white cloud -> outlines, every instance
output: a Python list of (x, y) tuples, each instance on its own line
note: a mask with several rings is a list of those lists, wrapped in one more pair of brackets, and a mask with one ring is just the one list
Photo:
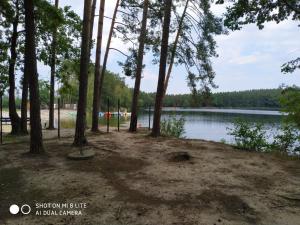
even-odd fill
[(248, 64), (257, 62), (257, 56), (255, 55), (250, 55), (246, 56), (243, 56), (229, 60), (229, 63), (242, 65), (244, 64)]

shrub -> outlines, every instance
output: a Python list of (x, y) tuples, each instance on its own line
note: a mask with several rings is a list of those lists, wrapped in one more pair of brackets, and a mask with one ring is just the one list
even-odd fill
[(300, 147), (297, 147), (297, 143), (298, 145), (299, 143), (300, 136), (299, 131), (294, 125), (290, 124), (283, 124), (278, 132), (278, 134), (274, 137), (274, 141), (273, 142), (270, 146), (272, 149), (287, 153), (288, 152), (294, 152)]
[(237, 120), (234, 124), (234, 128), (226, 128), (231, 131), (227, 134), (233, 135), (236, 143), (237, 147), (242, 149), (251, 150), (262, 151), (267, 149), (268, 145), (267, 140), (266, 131), (263, 125), (264, 124), (256, 123), (250, 123), (245, 121), (239, 120)]
[(221, 143), (226, 144), (227, 143), (225, 139), (223, 137), (220, 141)]
[(233, 135), (236, 143), (236, 146), (241, 149), (260, 151), (278, 151), (282, 153), (292, 154), (296, 154), (300, 149), (300, 132), (297, 126), (290, 123), (286, 123), (282, 124), (275, 134), (272, 142), (268, 142), (269, 137), (266, 134), (266, 130), (263, 124), (259, 123), (251, 123), (239, 120), (234, 123), (234, 128), (226, 128), (231, 131), (227, 134)]
[(161, 131), (162, 135), (166, 136), (175, 137), (179, 138), (180, 136), (181, 138), (184, 133), (184, 129), (185, 119), (182, 117), (181, 117), (178, 119), (174, 116), (168, 119), (169, 120), (164, 119), (161, 123)]
[(283, 89), (282, 94), (280, 98), (280, 102), (282, 109), (283, 112), (287, 113), (287, 115), (285, 118), (285, 122), (291, 123), (295, 124), (300, 130), (300, 103), (299, 105), (300, 97), (300, 88), (296, 86), (291, 86), (293, 87), (285, 87), (287, 88)]

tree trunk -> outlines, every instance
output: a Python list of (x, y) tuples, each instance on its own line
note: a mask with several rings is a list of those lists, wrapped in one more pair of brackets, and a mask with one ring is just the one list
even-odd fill
[(143, 14), (142, 25), (139, 40), (139, 46), (137, 64), (136, 74), (135, 78), (135, 82), (131, 111), (131, 118), (129, 131), (134, 133), (137, 129), (137, 122), (138, 114), (137, 116), (138, 110), (138, 101), (140, 89), (141, 78), (143, 66), (143, 62), (144, 50), (145, 41), (147, 34), (147, 18), (149, 2), (148, 0), (144, 0)]
[(91, 0), (84, 0), (84, 11), (83, 28), (82, 33), (81, 54), (80, 65), (79, 88), (79, 95), (77, 107), (77, 113), (75, 133), (74, 144), (76, 146), (82, 146), (87, 144), (87, 140), (85, 136), (86, 122), (86, 116), (87, 96), (88, 74), (89, 61), (90, 55), (90, 47), (89, 49), (90, 44), (91, 10)]
[(25, 0), (25, 28), (26, 32), (25, 37), (25, 59), (24, 70), (28, 77), (29, 88), (30, 92), (30, 126), (31, 124), (30, 133), (30, 153), (40, 153), (44, 152), (42, 137), (42, 132), (40, 110), (40, 106), (39, 89), (37, 68), (35, 38), (35, 32), (34, 9), (34, 0)]
[[(50, 88), (50, 93), (49, 112), (49, 125), (48, 129), (54, 129), (54, 110), (55, 86), (55, 82), (56, 64), (56, 58), (57, 34), (57, 29), (55, 29), (52, 35), (51, 52), (51, 69)], [(58, 9), (59, 0), (55, 0), (55, 7)]]
[(100, 5), (99, 13), (98, 30), (97, 40), (96, 55), (95, 65), (94, 84), (93, 103), (92, 122), (92, 129), (90, 129), (94, 132), (98, 132), (99, 131), (98, 127), (99, 111), (99, 94), (100, 74), (100, 70), (101, 52), (102, 42), (103, 24), (104, 16), (105, 0), (101, 0)]
[(186, 3), (184, 10), (179, 23), (178, 29), (174, 43), (174, 44), (171, 55), (171, 61), (169, 66), (168, 69), (164, 85), (164, 95), (165, 97), (166, 93), (168, 85), (172, 70), (174, 63), (176, 52), (177, 47), (180, 35), (182, 31), (184, 18), (185, 17), (189, 2), (189, 0), (187, 0)]
[(172, 1), (173, 0), (165, 0), (163, 30), (162, 36), (161, 51), (160, 61), (159, 74), (157, 90), (156, 97), (154, 113), (153, 124), (152, 133), (151, 135), (155, 137), (160, 136), (160, 128), (161, 110), (163, 101), (164, 93), (164, 85), (166, 73), (166, 69), (168, 52), (168, 46), (169, 32), (171, 15)]
[(16, 0), (15, 4), (16, 8), (15, 17), (13, 23), (13, 29), (11, 39), (10, 53), (9, 68), (9, 115), (11, 122), (11, 128), (12, 126), (11, 134), (15, 135), (20, 134), (20, 118), (17, 113), (15, 99), (15, 68), (17, 57), (17, 50), (16, 52), (18, 35), (19, 13), (19, 0)]
[(27, 122), (27, 111), (28, 93), (28, 78), (25, 72), (23, 76), (22, 87), (22, 92), (21, 109), (21, 133), (26, 135), (27, 133), (28, 135)]
[(89, 53), (91, 56), (91, 52), (93, 40), (93, 32), (94, 24), (95, 12), (96, 8), (97, 0), (93, 0), (92, 5), (91, 13), (90, 28), (90, 47), (89, 45), (90, 53)]
[(106, 49), (103, 62), (102, 70), (100, 75), (99, 92), (99, 106), (101, 106), (101, 98), (102, 90), (104, 79), (106, 68), (110, 46), (113, 33), (115, 22), (119, 5), (120, 1), (121, 0), (117, 0), (115, 7), (114, 12), (112, 19), (110, 30), (107, 43)]

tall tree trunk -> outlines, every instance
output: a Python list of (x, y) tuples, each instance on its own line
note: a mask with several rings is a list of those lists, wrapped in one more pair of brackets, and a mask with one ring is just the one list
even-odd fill
[(94, 26), (95, 12), (96, 8), (97, 0), (93, 0), (92, 3), (91, 15), (90, 26), (90, 44), (89, 49), (90, 47), (90, 52), (89, 54), (91, 55), (92, 44), (93, 42), (93, 30)]
[[(57, 34), (57, 29), (55, 29), (52, 35), (51, 52), (51, 69), (50, 88), (50, 93), (49, 112), (49, 125), (48, 129), (54, 129), (54, 111), (55, 85), (56, 64), (56, 58)], [(55, 0), (55, 7), (58, 9), (59, 0)]]
[(139, 46), (137, 64), (136, 74), (135, 78), (135, 82), (131, 111), (131, 118), (129, 131), (134, 133), (137, 129), (137, 120), (138, 114), (137, 116), (138, 110), (138, 101), (140, 89), (141, 78), (143, 66), (143, 61), (144, 51), (145, 41), (147, 34), (147, 18), (149, 2), (148, 0), (144, 0), (143, 13), (142, 25), (139, 40)]
[(186, 3), (184, 10), (179, 23), (178, 28), (178, 29), (174, 43), (174, 44), (171, 55), (171, 61), (169, 65), (165, 81), (164, 86), (164, 95), (165, 97), (166, 93), (168, 85), (172, 70), (174, 63), (177, 47), (180, 35), (181, 35), (182, 30), (183, 26), (183, 22), (185, 17), (188, 6), (190, 0), (187, 0)]
[(92, 131), (95, 132), (99, 131), (98, 127), (99, 111), (99, 94), (100, 74), (100, 70), (101, 52), (102, 42), (103, 24), (104, 16), (105, 0), (101, 0), (100, 5), (99, 13), (98, 28), (97, 42), (96, 53), (95, 67), (94, 82), (93, 104), (92, 121)]
[(90, 55), (90, 47), (89, 49), (90, 44), (91, 10), (91, 0), (84, 0), (84, 11), (83, 28), (82, 33), (81, 54), (80, 65), (79, 88), (79, 95), (78, 102), (76, 123), (74, 143), (72, 143), (76, 146), (82, 146), (87, 144), (87, 140), (85, 136), (86, 122), (86, 116), (87, 96), (88, 74), (89, 61)]
[(165, 0), (163, 29), (162, 37), (161, 50), (160, 62), (159, 73), (158, 83), (156, 97), (153, 122), (152, 134), (152, 136), (156, 137), (160, 135), (160, 123), (162, 106), (164, 94), (164, 85), (166, 73), (167, 60), (168, 52), (169, 30), (170, 28), (171, 10), (172, 6), (172, 0)]
[(16, 52), (18, 35), (19, 13), (19, 0), (16, 0), (15, 4), (16, 8), (15, 17), (13, 23), (13, 29), (11, 39), (10, 53), (9, 68), (9, 116), (11, 121), (12, 131), (11, 129), (11, 134), (15, 135), (20, 134), (20, 118), (17, 113), (15, 99), (15, 68), (17, 57), (17, 50)]
[(21, 109), (21, 133), (24, 134), (28, 134), (27, 123), (27, 111), (28, 93), (28, 78), (26, 73), (24, 72), (22, 83), (22, 92)]
[(34, 0), (25, 0), (25, 28), (26, 32), (25, 37), (25, 59), (24, 72), (28, 75), (28, 79), (30, 94), (30, 126), (31, 124), (30, 133), (30, 153), (40, 153), (44, 152), (42, 137), (42, 132), (40, 110), (40, 106), (39, 89), (37, 68), (35, 38), (35, 32), (34, 9)]
[(114, 28), (116, 18), (119, 5), (120, 1), (121, 0), (117, 0), (114, 11), (112, 19), (111, 24), (110, 30), (107, 43), (106, 49), (103, 62), (102, 69), (100, 76), (99, 93), (99, 106), (101, 106), (101, 97), (103, 85), (104, 79), (105, 74), (106, 70), (107, 63), (109, 51)]

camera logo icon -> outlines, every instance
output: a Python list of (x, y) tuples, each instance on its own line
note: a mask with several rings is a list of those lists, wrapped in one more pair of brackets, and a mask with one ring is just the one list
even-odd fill
[(22, 205), (21, 208), (17, 205), (16, 204), (12, 204), (9, 209), (9, 211), (12, 215), (16, 215), (17, 214), (21, 211), (22, 214), (26, 215), (30, 213), (31, 211), (31, 207), (27, 204)]

